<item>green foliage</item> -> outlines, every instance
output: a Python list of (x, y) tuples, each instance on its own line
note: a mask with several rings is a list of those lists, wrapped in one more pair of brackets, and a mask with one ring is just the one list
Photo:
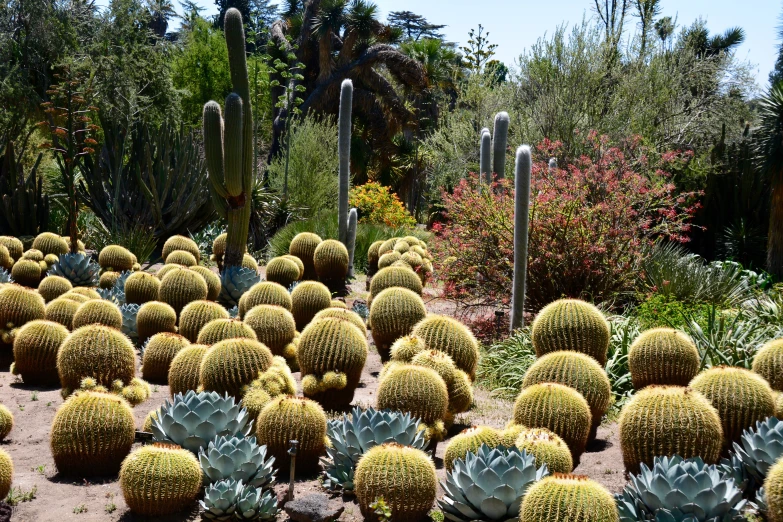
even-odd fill
[(497, 395), (507, 399), (513, 399), (521, 388), (526, 370), (536, 361), (536, 355), (531, 341), (529, 326), (521, 329), (516, 330), (512, 336), (496, 343), (484, 350), (481, 356), (477, 373), (477, 381)]
[[(302, 120), (297, 120), (292, 124), (290, 132), (290, 155), (288, 169), (288, 199), (292, 205), (303, 209), (302, 216), (312, 218), (325, 211), (337, 210), (338, 184), (337, 128), (332, 118), (319, 119), (317, 116), (309, 115)], [(274, 158), (268, 169), (267, 174), (271, 186), (280, 193), (284, 193), (286, 178), (286, 157)]]
[(351, 190), (349, 207), (357, 208), (360, 215), (359, 223), (367, 223), (384, 225), (397, 228), (413, 228), (416, 222), (399, 199), (397, 195), (391, 192), (390, 188), (375, 182), (369, 182), (363, 185), (357, 186)]
[(639, 322), (639, 326), (644, 330), (659, 327), (665, 327), (682, 328), (688, 321), (690, 317), (700, 325), (705, 325), (711, 308), (709, 304), (699, 302), (695, 303), (682, 301), (661, 294), (655, 293), (640, 303), (632, 312), (633, 317)]

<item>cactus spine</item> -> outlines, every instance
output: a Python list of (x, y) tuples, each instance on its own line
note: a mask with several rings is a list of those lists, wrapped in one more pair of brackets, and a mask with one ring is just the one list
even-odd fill
[(515, 202), (514, 225), (514, 266), (512, 292), (511, 315), (510, 327), (512, 334), (515, 329), (524, 326), (524, 310), (528, 249), (529, 207), (532, 160), (530, 146), (522, 145), (517, 150), (515, 168)]
[(354, 259), (358, 221), (358, 216), (357, 209), (352, 208), (349, 213), (348, 221), (347, 246), (349, 254), (349, 264), (348, 277), (354, 277)]
[(498, 181), (504, 178), (507, 142), (510, 120), (507, 112), (500, 112), (495, 115), (493, 138), (493, 154), (492, 171), (495, 175)]
[(251, 207), (249, 196), (252, 184), (253, 142), (253, 127), (245, 49), (245, 38), (242, 17), (238, 10), (232, 8), (226, 12), (224, 25), (233, 91), (225, 100), (226, 114), (223, 120), (218, 102), (211, 101), (204, 105), (203, 123), (206, 160), (211, 182), (211, 191), (216, 209), (227, 218), (228, 226), (224, 266), (241, 266), (248, 236)]
[(341, 87), (338, 126), (339, 181), (338, 214), (338, 239), (344, 244), (348, 245), (348, 214), (350, 179), (350, 152), (351, 130), (351, 117), (353, 90), (353, 85), (350, 78), (342, 81)]
[(481, 130), (480, 147), (480, 174), (479, 179), (481, 180), (484, 175), (487, 183), (487, 184), (491, 184), (492, 180), (491, 161), (491, 135), (489, 129), (485, 128)]

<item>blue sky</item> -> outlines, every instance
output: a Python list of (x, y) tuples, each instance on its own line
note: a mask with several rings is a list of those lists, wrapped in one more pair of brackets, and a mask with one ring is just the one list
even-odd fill
[[(448, 26), (444, 31), (448, 40), (463, 44), (467, 39), (468, 31), (480, 23), (490, 32), (489, 41), (498, 44), (497, 58), (510, 65), (527, 48), (546, 33), (550, 34), (560, 23), (579, 23), (584, 15), (593, 16), (593, 0), (552, 0), (548, 1), (514, 0), (375, 0), (381, 10), (383, 20), (389, 11), (408, 10), (423, 15), (431, 22)], [(759, 87), (766, 88), (768, 74), (774, 65), (777, 49), (777, 28), (783, 5), (783, 0), (662, 0), (663, 15), (678, 16), (678, 25), (689, 24), (699, 17), (704, 17), (711, 32), (723, 32), (726, 28), (739, 25), (746, 30), (746, 40), (738, 52), (738, 57), (753, 64)], [(196, 0), (199, 4), (206, 8), (205, 15), (215, 14), (216, 10), (212, 0)]]

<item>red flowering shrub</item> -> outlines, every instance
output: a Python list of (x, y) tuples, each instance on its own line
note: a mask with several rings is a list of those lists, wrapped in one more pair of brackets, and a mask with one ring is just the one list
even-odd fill
[[(588, 135), (591, 153), (550, 172), (546, 160), (557, 153), (559, 144), (546, 141), (538, 146), (532, 172), (526, 310), (535, 311), (553, 300), (563, 297), (583, 298), (597, 302), (614, 298), (633, 289), (633, 281), (644, 247), (660, 237), (681, 242), (687, 241), (688, 221), (698, 206), (692, 193), (678, 194), (661, 167), (684, 160), (678, 153), (657, 157), (658, 165), (652, 166), (643, 149), (635, 142), (619, 147), (606, 147), (606, 138)], [(480, 186), (476, 176), (459, 183), (452, 194), (444, 193), (445, 221), (434, 225), (436, 236), (434, 244), (437, 277), (444, 283), (444, 297), (459, 301), (463, 306), (502, 308), (509, 305), (513, 267), (513, 189), (508, 179), (494, 184), (492, 190)]]
[(349, 206), (357, 208), (360, 216), (359, 222), (385, 225), (394, 228), (406, 227), (411, 228), (416, 225), (416, 221), (399, 199), (396, 194), (392, 193), (387, 187), (375, 182), (369, 182), (351, 189), (349, 193)]

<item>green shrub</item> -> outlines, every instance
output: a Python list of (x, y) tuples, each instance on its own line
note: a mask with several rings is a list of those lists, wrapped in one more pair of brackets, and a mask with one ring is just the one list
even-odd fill
[(688, 321), (688, 316), (693, 317), (699, 325), (705, 325), (708, 317), (710, 306), (704, 303), (688, 303), (671, 296), (655, 293), (640, 303), (633, 311), (633, 315), (638, 321), (643, 330), (660, 327), (682, 328)]

